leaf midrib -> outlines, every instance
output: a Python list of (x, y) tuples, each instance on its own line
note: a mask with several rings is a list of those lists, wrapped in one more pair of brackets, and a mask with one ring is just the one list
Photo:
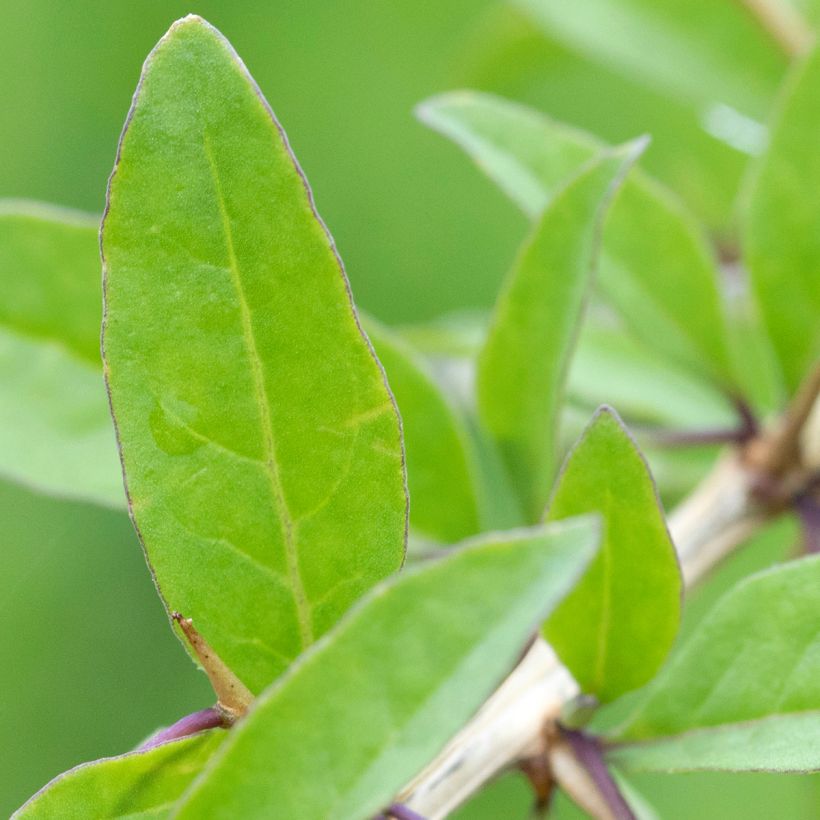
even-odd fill
[(314, 642), (311, 612), (300, 571), (294, 521), (286, 502), (277, 460), (273, 432), (270, 402), (265, 384), (260, 357), (254, 333), (250, 307), (245, 293), (234, 245), (230, 218), (227, 210), (217, 163), (207, 133), (203, 133), (204, 150), (215, 189), (228, 260), (228, 268), (239, 305), (243, 335), (251, 370), (256, 401), (259, 411), (265, 457), (264, 464), (275, 506), (279, 515), (286, 559), (287, 572), (296, 608), (301, 643), (304, 649)]

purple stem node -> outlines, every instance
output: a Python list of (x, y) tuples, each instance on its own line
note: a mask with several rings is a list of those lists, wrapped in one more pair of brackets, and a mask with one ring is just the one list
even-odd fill
[(145, 751), (156, 747), (170, 741), (186, 737), (211, 728), (225, 727), (225, 722), (222, 713), (214, 707), (209, 707), (193, 713), (182, 718), (170, 726), (156, 733), (138, 747), (138, 751)]

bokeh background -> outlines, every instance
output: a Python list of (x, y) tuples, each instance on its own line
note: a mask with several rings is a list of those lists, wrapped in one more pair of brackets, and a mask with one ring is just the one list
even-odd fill
[[(174, 19), (194, 10), (214, 23), (236, 46), (284, 125), (347, 265), (357, 302), (388, 323), (413, 323), (456, 309), (489, 306), (526, 228), (523, 217), (450, 146), (413, 119), (413, 107), (432, 93), (468, 86), (519, 99), (614, 142), (650, 132), (654, 141), (643, 163), (685, 199), (726, 252), (733, 248), (737, 196), (786, 66), (785, 56), (734, 0), (539, 0), (503, 3), (487, 0), (205, 0), (193, 6), (168, 0), (0, 1), (0, 196), (40, 199), (100, 213), (117, 140), (145, 55)], [(0, 481), (0, 815), (7, 814), (53, 775), (82, 761), (124, 751), (158, 726), (209, 703), (209, 688), (173, 637), (125, 514), (52, 499)], [(637, 782), (665, 818), (820, 818), (817, 779), (768, 775), (645, 777)], [(522, 783), (510, 777), (462, 812), (462, 818), (524, 818), (528, 797)], [(766, 537), (730, 565), (694, 600), (689, 623), (730, 579), (769, 562), (789, 537)], [(814, 20), (814, 1), (797, 4)], [(689, 43), (684, 49), (667, 48), (671, 41)], [(624, 19), (620, 7), (639, 11)]]

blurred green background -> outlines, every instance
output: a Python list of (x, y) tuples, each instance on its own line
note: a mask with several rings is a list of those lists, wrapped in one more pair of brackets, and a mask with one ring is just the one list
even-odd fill
[[(644, 164), (687, 200), (722, 246), (732, 247), (736, 194), (787, 61), (775, 46), (742, 12), (735, 0), (705, 0), (614, 3), (635, 9), (671, 10), (673, 34), (686, 35), (692, 49), (678, 54), (681, 72), (697, 69), (689, 83), (659, 83), (666, 54), (632, 25), (610, 29), (600, 11), (608, 2), (486, 2), (479, 0), (267, 0), (199, 3), (41, 0), (0, 0), (0, 196), (40, 199), (99, 213), (123, 120), (146, 54), (174, 19), (194, 10), (211, 21), (233, 42), (279, 116), (314, 189), (318, 207), (338, 242), (358, 303), (389, 323), (417, 322), (457, 308), (488, 306), (526, 228), (524, 220), (453, 148), (413, 120), (412, 106), (434, 92), (472, 86), (527, 101), (555, 116), (617, 141), (648, 131), (654, 140)], [(0, 483), (0, 516), (3, 554), (0, 596), (0, 814), (9, 812), (51, 777), (75, 763), (128, 749), (154, 728), (209, 703), (209, 688), (173, 638), (129, 523), (121, 514), (40, 496)], [(691, 775), (645, 778), (639, 784), (666, 818), (818, 818), (815, 783), (803, 777)], [(463, 813), (463, 817), (521, 818), (526, 795), (515, 781), (493, 790)], [(770, 556), (763, 547), (748, 560), (763, 566)], [(624, 60), (624, 54), (652, 54), (647, 60)]]

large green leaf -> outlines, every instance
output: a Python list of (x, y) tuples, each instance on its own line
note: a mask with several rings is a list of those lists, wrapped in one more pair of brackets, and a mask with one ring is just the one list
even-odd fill
[(448, 543), (473, 535), (480, 530), (476, 470), (468, 430), (460, 412), (447, 398), (428, 371), (426, 364), (402, 338), (374, 320), (367, 319), (366, 328), (385, 370), (400, 412), (405, 442), (409, 493), (412, 501), (410, 519), (411, 528), (420, 535)]
[(680, 617), (682, 584), (675, 548), (670, 539), (652, 478), (642, 455), (613, 410), (601, 408), (567, 459), (550, 504), (548, 520), (556, 520), (589, 512), (600, 512), (605, 523), (600, 553), (580, 583), (562, 603), (545, 626), (545, 634), (584, 690), (607, 702), (646, 683), (661, 666), (677, 634)]
[(760, 308), (778, 357), (788, 388), (794, 390), (810, 365), (820, 356), (820, 157), (816, 148), (820, 137), (820, 112), (817, 101), (820, 90), (820, 48), (813, 51), (788, 80), (786, 93), (775, 119), (770, 145), (759, 166), (753, 188), (745, 233), (747, 261)]
[(226, 736), (224, 731), (218, 730), (161, 745), (146, 751), (138, 751), (81, 765), (57, 777), (31, 798), (13, 816), (14, 820), (50, 820), (57, 818), (76, 820), (95, 818), (163, 818), (169, 816), (173, 806)]
[[(636, 169), (614, 201), (606, 225), (600, 262), (599, 289), (620, 313), (633, 335), (691, 369), (728, 383), (731, 379), (725, 318), (718, 287), (718, 272), (703, 237), (686, 211), (667, 190)], [(500, 98), (473, 92), (457, 92), (430, 99), (419, 108), (420, 119), (457, 143), (532, 219), (538, 215), (576, 166), (604, 147), (589, 135), (556, 123), (538, 112)]]
[(0, 475), (51, 494), (122, 507), (125, 501), (111, 422), (104, 393), (100, 368), (99, 335), (101, 308), (97, 220), (91, 216), (32, 203), (9, 201), (0, 203), (0, 273), (3, 297), (0, 301)]
[(595, 262), (604, 214), (614, 192), (646, 143), (640, 142), (601, 156), (590, 164), (550, 203), (521, 252), (499, 298), (478, 365), (478, 402), (481, 421), (498, 441), (520, 495), (528, 520), (538, 520), (548, 497), (556, 459), (555, 440), (563, 389)]
[(715, 104), (731, 105), (751, 115), (763, 113), (787, 60), (778, 45), (740, 3), (690, 0), (683, 4), (676, 0), (575, 0), (567, 5), (541, 0), (515, 0), (516, 4), (527, 11), (551, 35), (589, 57), (613, 67), (641, 83), (678, 98), (702, 112)]
[(597, 522), (580, 520), (559, 525), (490, 536), (477, 543), (401, 574), (373, 591), (336, 628), (260, 698), (245, 720), (236, 726), (223, 749), (193, 787), (178, 817), (271, 817), (363, 820), (388, 804), (395, 793), (428, 762), (477, 709), (514, 662), (526, 638), (575, 582), (592, 556), (597, 538)]
[(619, 766), (635, 769), (674, 771), (704, 769), (800, 771), (820, 769), (820, 601), (820, 557), (810, 557), (768, 570), (746, 579), (726, 595), (702, 623), (697, 632), (651, 684), (640, 707), (611, 737), (618, 742), (609, 752)]
[(240, 60), (217, 31), (197, 17), (176, 22), (148, 58), (122, 140), (110, 187), (102, 240), (106, 275), (104, 347), (106, 374), (133, 515), (167, 606), (195, 619), (198, 630), (252, 691), (259, 692), (307, 646), (327, 630), (366, 589), (401, 565), (404, 551), (406, 504), (400, 423), (382, 371), (357, 322), (344, 272), (282, 131)]

